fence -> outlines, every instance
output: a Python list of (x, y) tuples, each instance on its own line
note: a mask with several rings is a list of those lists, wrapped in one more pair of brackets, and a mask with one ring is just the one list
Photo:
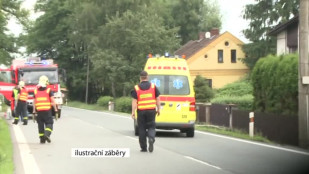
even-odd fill
[[(286, 144), (298, 146), (298, 116), (292, 116), (280, 115), (264, 113), (254, 112), (254, 124), (255, 132), (261, 133), (265, 137), (272, 141), (283, 144)], [(249, 132), (249, 111), (242, 111), (235, 108), (231, 110), (232, 114), (232, 119), (230, 123), (229, 107), (228, 105), (214, 104), (211, 105), (197, 104), (198, 108), (197, 117), (197, 122), (206, 122), (210, 124), (240, 129), (246, 132)], [(205, 116), (207, 110), (207, 106), (209, 111), (207, 114), (209, 116)], [(209, 122), (206, 121), (206, 117), (209, 117)]]

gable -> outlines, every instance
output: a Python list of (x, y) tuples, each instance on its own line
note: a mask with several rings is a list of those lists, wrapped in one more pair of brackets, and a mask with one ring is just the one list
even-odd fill
[[(213, 65), (218, 63), (217, 57), (218, 49), (222, 49), (224, 54), (224, 57), (230, 57), (226, 54), (232, 49), (235, 49), (237, 53), (237, 55), (236, 53), (237, 58), (244, 58), (244, 54), (241, 49), (241, 47), (244, 43), (236, 37), (231, 34), (232, 33), (226, 32), (219, 36), (203, 48), (201, 49), (190, 57), (186, 58), (189, 65), (198, 60), (196, 59), (200, 59), (202, 60), (197, 62), (203, 64), (211, 63)], [(227, 42), (230, 44), (227, 46), (225, 46), (225, 42)], [(212, 67), (215, 68), (221, 68), (219, 67)], [(200, 65), (196, 67), (203, 66), (201, 65)], [(226, 62), (227, 64), (227, 61), (223, 61)]]

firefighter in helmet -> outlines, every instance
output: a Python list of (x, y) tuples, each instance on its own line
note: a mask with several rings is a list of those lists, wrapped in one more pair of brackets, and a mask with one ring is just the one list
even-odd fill
[(34, 107), (33, 111), (33, 115), (37, 115), (37, 120), (39, 133), (40, 143), (44, 144), (47, 141), (49, 144), (51, 141), (50, 136), (53, 130), (53, 122), (52, 111), (52, 107), (54, 107), (56, 113), (58, 112), (54, 99), (53, 95), (54, 95), (50, 88), (47, 87), (48, 83), (49, 83), (48, 79), (49, 78), (44, 75), (39, 78), (39, 82), (37, 87), (38, 88), (34, 90), (34, 101), (33, 105)]
[(18, 124), (19, 118), (20, 115), (22, 122), (23, 120), (23, 125), (27, 125), (28, 121), (27, 101), (28, 97), (28, 92), (26, 88), (25, 87), (25, 83), (22, 81), (20, 81), (18, 86), (19, 86), (17, 98), (17, 103), (15, 116), (13, 124)]

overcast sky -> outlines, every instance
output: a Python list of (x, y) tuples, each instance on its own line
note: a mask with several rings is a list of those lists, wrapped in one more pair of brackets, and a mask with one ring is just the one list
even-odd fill
[[(249, 41), (244, 37), (244, 36), (241, 31), (244, 29), (246, 29), (248, 25), (248, 21), (246, 21), (242, 18), (242, 14), (244, 10), (245, 5), (254, 3), (254, 0), (217, 0), (218, 4), (219, 4), (222, 17), (222, 28), (220, 32), (221, 33), (228, 31), (241, 40), (246, 43)], [(17, 35), (21, 32), (22, 32), (21, 28), (12, 21), (10, 22), (9, 22), (8, 26), (12, 33), (16, 34)], [(22, 7), (30, 10), (33, 9), (34, 3), (35, 5), (36, 0), (27, 0), (23, 3)]]

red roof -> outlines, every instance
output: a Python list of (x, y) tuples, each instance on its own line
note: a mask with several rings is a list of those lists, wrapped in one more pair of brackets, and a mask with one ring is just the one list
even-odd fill
[(199, 51), (204, 48), (217, 38), (220, 36), (216, 35), (209, 38), (204, 38), (200, 40), (198, 40), (192, 41), (192, 40), (188, 42), (180, 48), (175, 52), (175, 55), (185, 55), (187, 60), (189, 58)]

